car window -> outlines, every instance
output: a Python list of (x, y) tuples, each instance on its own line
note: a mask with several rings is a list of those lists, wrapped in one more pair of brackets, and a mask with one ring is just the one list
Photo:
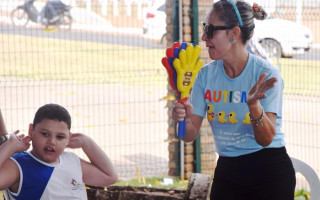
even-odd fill
[(165, 4), (161, 5), (157, 10), (159, 11), (163, 11), (164, 13), (165, 9)]

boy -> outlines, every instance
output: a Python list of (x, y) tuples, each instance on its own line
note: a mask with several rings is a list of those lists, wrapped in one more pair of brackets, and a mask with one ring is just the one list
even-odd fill
[[(43, 199), (47, 200), (54, 199), (61, 199), (65, 200), (70, 199), (87, 199), (85, 184), (100, 186), (104, 186), (112, 184), (117, 181), (117, 176), (114, 168), (111, 162), (107, 156), (95, 142), (87, 136), (79, 133), (70, 133), (71, 122), (71, 118), (67, 110), (59, 105), (55, 104), (46, 104), (38, 109), (35, 115), (33, 123), (29, 125), (29, 129), (28, 136), (18, 135), (18, 131), (10, 135), (9, 139), (0, 146), (0, 190), (4, 190), (9, 189), (10, 199), (26, 199), (30, 200)], [(73, 153), (64, 151), (66, 147), (73, 148), (81, 148), (90, 160), (90, 163), (80, 158)], [(30, 141), (32, 141), (32, 148), (30, 152), (24, 152), (30, 147)], [(0, 130), (5, 130), (4, 124)]]

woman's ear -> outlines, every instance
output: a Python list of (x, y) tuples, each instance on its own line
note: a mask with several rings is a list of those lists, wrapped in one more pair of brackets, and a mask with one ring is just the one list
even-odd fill
[(234, 39), (238, 39), (236, 40), (240, 39), (241, 35), (241, 30), (239, 26), (235, 26), (232, 30), (231, 28), (231, 34), (233, 35)]

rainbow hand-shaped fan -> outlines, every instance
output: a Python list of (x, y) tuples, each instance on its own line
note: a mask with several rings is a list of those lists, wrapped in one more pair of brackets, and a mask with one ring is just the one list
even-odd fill
[[(182, 43), (181, 45), (178, 43), (174, 43), (172, 48), (168, 48), (166, 52), (166, 57), (162, 58), (162, 63), (166, 69), (168, 73), (169, 79), (170, 84), (173, 90), (175, 90), (177, 94), (178, 102), (182, 103), (187, 101), (192, 87), (196, 76), (203, 65), (203, 61), (199, 57), (201, 49), (198, 45), (194, 46), (193, 44)], [(185, 135), (186, 117), (183, 122), (179, 122), (179, 126), (178, 133), (179, 138), (183, 138)]]

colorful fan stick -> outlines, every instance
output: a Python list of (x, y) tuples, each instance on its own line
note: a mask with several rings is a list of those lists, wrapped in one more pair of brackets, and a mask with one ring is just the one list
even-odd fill
[[(194, 82), (195, 78), (203, 65), (203, 61), (199, 57), (201, 49), (198, 45), (194, 46), (192, 44), (182, 43), (181, 45), (178, 43), (174, 43), (172, 48), (168, 48), (166, 54), (167, 56), (162, 59), (163, 64), (167, 70), (169, 78), (170, 85), (177, 93), (178, 102), (182, 103), (187, 101), (192, 87)], [(179, 126), (178, 133), (179, 138), (183, 138), (185, 135), (186, 118), (181, 122), (179, 122)]]
[(176, 91), (177, 95), (177, 99), (178, 97), (179, 99), (180, 93), (177, 89), (177, 84), (176, 86), (177, 81), (176, 80), (177, 76), (176, 71), (174, 68), (173, 63), (174, 57), (175, 59), (174, 52), (176, 51), (180, 51), (181, 45), (180, 47), (180, 43), (177, 42), (173, 44), (172, 48), (167, 48), (166, 53), (166, 55), (167, 57), (162, 58), (162, 63), (166, 69), (168, 73), (169, 80), (171, 88)]

